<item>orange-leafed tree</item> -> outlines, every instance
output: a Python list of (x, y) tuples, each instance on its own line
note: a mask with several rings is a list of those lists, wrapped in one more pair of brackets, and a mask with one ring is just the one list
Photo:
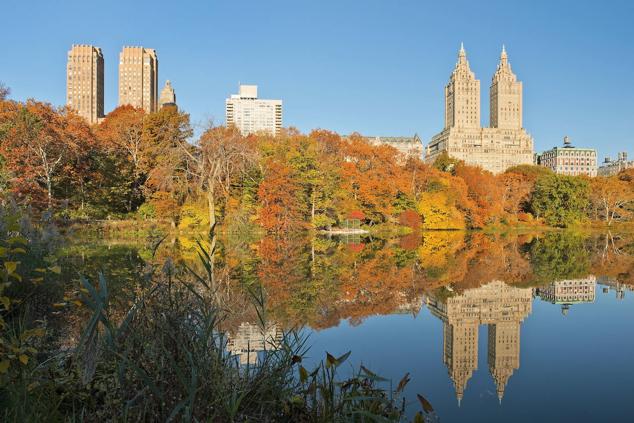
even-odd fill
[(263, 179), (259, 186), (258, 193), (258, 197), (261, 206), (258, 215), (258, 221), (264, 229), (271, 233), (279, 235), (297, 230), (305, 227), (302, 214), (300, 201), (297, 195), (300, 186), (293, 176), (292, 170), (289, 166), (274, 160), (269, 160), (264, 165)]

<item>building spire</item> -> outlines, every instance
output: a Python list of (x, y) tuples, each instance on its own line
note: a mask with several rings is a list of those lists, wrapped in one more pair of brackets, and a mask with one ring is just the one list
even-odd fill
[(465, 51), (463, 42), (461, 42), (458, 59), (458, 64), (463, 64), (467, 63), (466, 55), (466, 51)]

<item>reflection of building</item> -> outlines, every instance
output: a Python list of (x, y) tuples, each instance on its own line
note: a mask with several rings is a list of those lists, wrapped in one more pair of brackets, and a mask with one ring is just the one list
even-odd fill
[(619, 301), (625, 298), (625, 292), (628, 290), (632, 291), (634, 289), (631, 287), (621, 283), (615, 279), (607, 277), (601, 277), (597, 279), (597, 283), (603, 286), (603, 292), (608, 293), (610, 289), (614, 290), (616, 293), (616, 297)]
[(539, 164), (548, 168), (557, 174), (570, 175), (585, 175), (593, 177), (597, 176), (597, 153), (595, 149), (589, 148), (580, 148), (572, 146), (570, 139), (566, 136), (564, 139), (564, 144), (563, 148), (557, 147), (544, 152), (538, 156), (538, 160)]
[(262, 131), (275, 135), (281, 130), (282, 124), (282, 100), (272, 100), (258, 99), (257, 85), (240, 85), (238, 94), (226, 99), (226, 125), (229, 126), (233, 125), (238, 128), (243, 135), (246, 135)]
[(373, 145), (389, 145), (408, 157), (423, 158), (423, 145), (420, 137), (416, 134), (412, 137), (394, 137), (372, 136), (368, 136), (366, 137), (369, 143)]
[(104, 113), (104, 59), (101, 49), (90, 45), (73, 45), (71, 49), (68, 53), (67, 70), (67, 105), (74, 110), (91, 124), (98, 123), (99, 119), (103, 117)]
[(158, 100), (158, 58), (155, 50), (141, 47), (131, 47), (125, 46), (120, 53), (119, 72), (119, 105), (131, 105), (138, 108), (142, 108), (148, 113), (152, 113), (157, 110)]
[(522, 126), (522, 84), (513, 72), (504, 47), (490, 87), (490, 128), (481, 127), (480, 114), (480, 83), (470, 69), (465, 50), (461, 47), (457, 63), (445, 90), (445, 122), (443, 131), (434, 136), (427, 146), (425, 160), (432, 164), (444, 151), (450, 156), (495, 173), (500, 173), (513, 166), (524, 164), (533, 164), (533, 139)]
[(561, 304), (562, 308), (562, 313), (566, 315), (571, 305), (579, 303), (583, 303), (594, 302), (595, 298), (596, 276), (587, 276), (589, 277), (578, 279), (564, 280), (553, 282), (543, 287), (537, 288), (537, 294), (542, 300), (550, 302), (554, 304)]
[(464, 291), (461, 295), (442, 300), (438, 300), (432, 297), (427, 298), (427, 304), (432, 313), (444, 321), (443, 334), (444, 362), (454, 383), (457, 399), (460, 404), (467, 384), (478, 364), (478, 337), (479, 325), (488, 324), (488, 367), (497, 387), (498, 399), (502, 400), (507, 382), (515, 370), (519, 368), (520, 340), (520, 323), (532, 312), (532, 289), (511, 287), (500, 281), (494, 281), (481, 287)]
[(608, 157), (606, 157), (604, 162), (598, 169), (597, 175), (601, 176), (610, 176), (618, 174), (621, 171), (627, 169), (634, 168), (634, 161), (628, 161), (627, 152), (619, 152), (617, 160), (612, 160)]
[(258, 360), (258, 352), (273, 349), (277, 349), (282, 339), (283, 334), (276, 324), (271, 325), (264, 329), (259, 325), (243, 322), (238, 328), (233, 335), (228, 335), (227, 349), (230, 353), (239, 357), (240, 364), (257, 364)]

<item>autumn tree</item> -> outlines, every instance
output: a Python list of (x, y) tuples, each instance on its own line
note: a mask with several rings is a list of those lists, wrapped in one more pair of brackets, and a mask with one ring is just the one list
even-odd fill
[(616, 177), (596, 177), (591, 180), (590, 185), (590, 200), (592, 206), (609, 227), (615, 220), (622, 220), (629, 217), (630, 212), (625, 208), (630, 204), (634, 202), (634, 190), (629, 182)]
[(256, 153), (251, 143), (241, 135), (236, 127), (228, 127), (219, 126), (209, 128), (201, 136), (198, 142), (199, 152), (192, 152), (184, 148), (186, 154), (190, 162), (189, 169), (196, 177), (199, 191), (205, 193), (207, 199), (210, 231), (214, 231), (217, 222), (216, 217), (216, 210), (219, 200), (228, 196), (233, 185), (241, 180), (247, 170), (255, 163)]
[(296, 181), (292, 174), (292, 170), (289, 166), (274, 160), (269, 160), (264, 166), (263, 178), (258, 190), (258, 196), (261, 205), (258, 216), (258, 220), (264, 229), (271, 233), (278, 235), (291, 232), (304, 227), (304, 220), (302, 219), (301, 204), (297, 194), (301, 188), (300, 184)]
[[(62, 179), (73, 182), (79, 181), (78, 176), (71, 173), (82, 172), (81, 166), (85, 154), (93, 142), (91, 130), (78, 116), (66, 109), (55, 109), (51, 105), (30, 100), (23, 104), (12, 102), (3, 102), (0, 124), (0, 152), (7, 161), (7, 167), (16, 175), (13, 188), (18, 194), (18, 198), (28, 199), (35, 205), (41, 205), (51, 210), (55, 203), (55, 191), (62, 188), (59, 183)], [(68, 187), (63, 191), (68, 194)]]
[(96, 129), (96, 134), (106, 155), (104, 156), (103, 168), (113, 167), (117, 168), (117, 175), (112, 175), (113, 189), (116, 189), (126, 197), (126, 208), (128, 212), (137, 208), (143, 201), (142, 188), (149, 169), (142, 167), (147, 163), (146, 156), (149, 152), (149, 146), (144, 143), (143, 132), (143, 121), (145, 114), (144, 110), (126, 105), (117, 108), (107, 115), (103, 121)]
[(467, 186), (467, 195), (471, 202), (471, 208), (466, 203), (467, 217), (469, 222), (469, 226), (473, 228), (481, 228), (489, 223), (494, 223), (500, 219), (503, 215), (503, 189), (493, 174), (478, 167), (464, 165), (462, 162), (455, 166), (455, 175), (463, 180)]

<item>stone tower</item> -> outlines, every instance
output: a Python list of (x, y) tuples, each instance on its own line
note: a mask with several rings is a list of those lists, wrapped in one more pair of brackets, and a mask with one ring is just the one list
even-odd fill
[(159, 100), (159, 109), (166, 105), (176, 105), (176, 97), (175, 92), (169, 80), (167, 80), (164, 87), (161, 92)]
[(460, 128), (480, 128), (480, 81), (475, 78), (475, 74), (470, 69), (465, 50), (463, 45), (461, 44), (457, 63), (454, 70), (451, 75), (449, 83), (445, 88), (445, 128), (459, 127)]
[(503, 45), (499, 65), (492, 79), (490, 90), (490, 128), (515, 129), (522, 129), (522, 82), (517, 80), (516, 76), (512, 71), (505, 48)]

